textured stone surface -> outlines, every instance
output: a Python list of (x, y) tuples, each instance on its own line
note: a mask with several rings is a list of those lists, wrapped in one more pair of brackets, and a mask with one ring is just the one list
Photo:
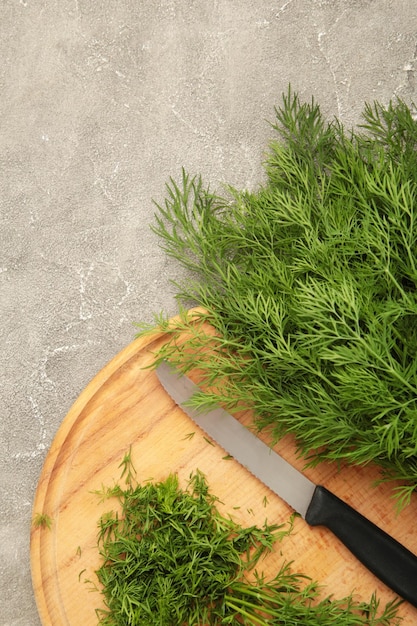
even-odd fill
[(0, 589), (2, 626), (39, 626), (31, 585), (28, 546), (32, 497), (47, 450), (69, 408), (88, 381), (134, 337), (133, 320), (151, 321), (153, 312), (176, 313), (170, 279), (180, 275), (180, 270), (162, 254), (149, 227), (154, 215), (152, 199), (162, 200), (167, 177), (179, 175), (181, 166), (201, 174), (214, 190), (226, 182), (252, 188), (262, 180), (261, 160), (271, 132), (267, 123), (289, 82), (308, 100), (313, 94), (327, 115), (338, 115), (347, 126), (357, 122), (365, 100), (387, 102), (397, 94), (411, 103), (415, 94), (417, 61), (417, 6), (415, 0), (158, 0), (152, 2), (95, 0), (2, 0), (0, 12), (0, 184), (1, 386), (0, 409)]

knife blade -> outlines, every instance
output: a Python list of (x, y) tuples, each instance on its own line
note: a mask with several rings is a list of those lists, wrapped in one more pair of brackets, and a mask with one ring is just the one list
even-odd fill
[(321, 485), (317, 485), (308, 479), (236, 419), (220, 407), (216, 407), (209, 411), (202, 412), (186, 404), (195, 393), (202, 391), (196, 384), (173, 368), (168, 362), (162, 362), (156, 369), (157, 376), (164, 389), (174, 401), (194, 422), (242, 465), (301, 515), (310, 526), (324, 526), (338, 538), (364, 566), (401, 597), (417, 608), (417, 556), (356, 510)]

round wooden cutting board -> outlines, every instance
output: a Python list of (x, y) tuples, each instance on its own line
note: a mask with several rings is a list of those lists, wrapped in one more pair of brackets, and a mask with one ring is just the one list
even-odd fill
[[(95, 610), (103, 605), (100, 591), (93, 591), (98, 583), (95, 571), (101, 566), (97, 547), (98, 521), (102, 514), (117, 507), (113, 499), (102, 502), (95, 492), (120, 480), (122, 459), (130, 447), (139, 483), (148, 479), (161, 480), (174, 471), (184, 485), (197, 468), (205, 474), (211, 491), (221, 500), (220, 510), (244, 525), (289, 522), (291, 509), (234, 460), (225, 459), (225, 453), (218, 445), (213, 445), (164, 391), (152, 369), (144, 369), (153, 362), (153, 354), (167, 340), (163, 334), (156, 332), (131, 343), (97, 375), (81, 394), (64, 420), (47, 455), (36, 493), (33, 512), (47, 514), (52, 520), (51, 528), (33, 527), (31, 535), (31, 562), (33, 586), (41, 621), (44, 626), (95, 626), (98, 622)], [(383, 604), (396, 596), (359, 563), (329, 531), (319, 528), (312, 529), (300, 518), (296, 518), (293, 531), (257, 568), (272, 577), (284, 561), (293, 561), (292, 570), (307, 574), (323, 586), (323, 594), (341, 598), (355, 590), (356, 598), (368, 601), (375, 590)], [(417, 554), (417, 534), (414, 529), (417, 516), (417, 497), (399, 516), (395, 515), (391, 493), (392, 485), (371, 486), (378, 475), (376, 468), (346, 468), (339, 472), (334, 465), (324, 464), (305, 472), (310, 479), (326, 486)], [(301, 471), (304, 462), (296, 457), (293, 441), (287, 437), (275, 449)], [(417, 625), (417, 610), (405, 602), (400, 608), (403, 626)], [(252, 417), (247, 412), (238, 418), (247, 422)]]

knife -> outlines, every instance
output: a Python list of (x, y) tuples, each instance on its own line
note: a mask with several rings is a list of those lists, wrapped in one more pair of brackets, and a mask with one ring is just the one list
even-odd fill
[(313, 483), (280, 456), (246, 427), (224, 410), (218, 407), (205, 413), (191, 407), (187, 402), (200, 389), (187, 377), (181, 374), (165, 361), (155, 369), (160, 382), (168, 394), (195, 423), (241, 464), (299, 513), (310, 526), (325, 526), (375, 575), (401, 597), (417, 608), (417, 557), (406, 548), (365, 517), (324, 487)]

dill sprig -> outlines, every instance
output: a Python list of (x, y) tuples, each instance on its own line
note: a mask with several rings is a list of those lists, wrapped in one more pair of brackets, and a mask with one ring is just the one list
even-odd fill
[[(187, 269), (187, 279), (175, 287), (181, 304), (195, 303), (206, 309), (206, 313), (183, 314), (175, 329), (161, 315), (157, 321), (167, 334), (167, 343), (157, 357), (170, 359), (182, 372), (196, 366), (216, 392), (194, 398), (200, 407), (219, 401), (228, 409), (252, 407), (258, 428), (269, 427), (277, 440), (289, 431), (296, 436), (300, 452), (312, 465), (326, 459), (360, 465), (375, 461), (381, 467), (381, 479), (401, 481), (394, 491), (399, 508), (406, 505), (417, 484), (417, 125), (407, 105), (401, 99), (385, 107), (378, 103), (365, 105), (362, 125), (348, 133), (337, 120), (326, 123), (316, 102), (304, 103), (289, 89), (272, 125), (276, 135), (265, 158), (266, 183), (253, 192), (229, 188), (224, 198), (212, 193), (199, 178), (183, 171), (181, 180), (168, 182), (166, 200), (158, 205), (155, 230), (165, 251)], [(217, 336), (207, 338), (203, 322), (209, 322)]]
[(36, 513), (33, 518), (32, 523), (35, 529), (36, 528), (46, 528), (50, 530), (52, 527), (53, 520), (48, 514), (42, 513)]
[(116, 490), (103, 489), (100, 493), (119, 500), (119, 512), (107, 512), (100, 518), (98, 543), (103, 563), (97, 573), (107, 609), (97, 610), (101, 626), (162, 626), (251, 625), (255, 626), (313, 624), (345, 626), (385, 626), (396, 623), (398, 602), (394, 601), (381, 608), (375, 595), (369, 602), (357, 602), (351, 596), (338, 600), (328, 597), (321, 600), (319, 586), (304, 575), (291, 572), (289, 564), (283, 563), (273, 580), (267, 581), (255, 569), (264, 555), (269, 552), (277, 541), (281, 541), (292, 531), (292, 520), (285, 526), (242, 527), (231, 519), (220, 514), (216, 506), (218, 499), (210, 493), (205, 477), (199, 470), (192, 474), (186, 488), (181, 490), (177, 475), (170, 475), (162, 482), (148, 482), (142, 485), (136, 483), (130, 452), (122, 460), (126, 482)]

